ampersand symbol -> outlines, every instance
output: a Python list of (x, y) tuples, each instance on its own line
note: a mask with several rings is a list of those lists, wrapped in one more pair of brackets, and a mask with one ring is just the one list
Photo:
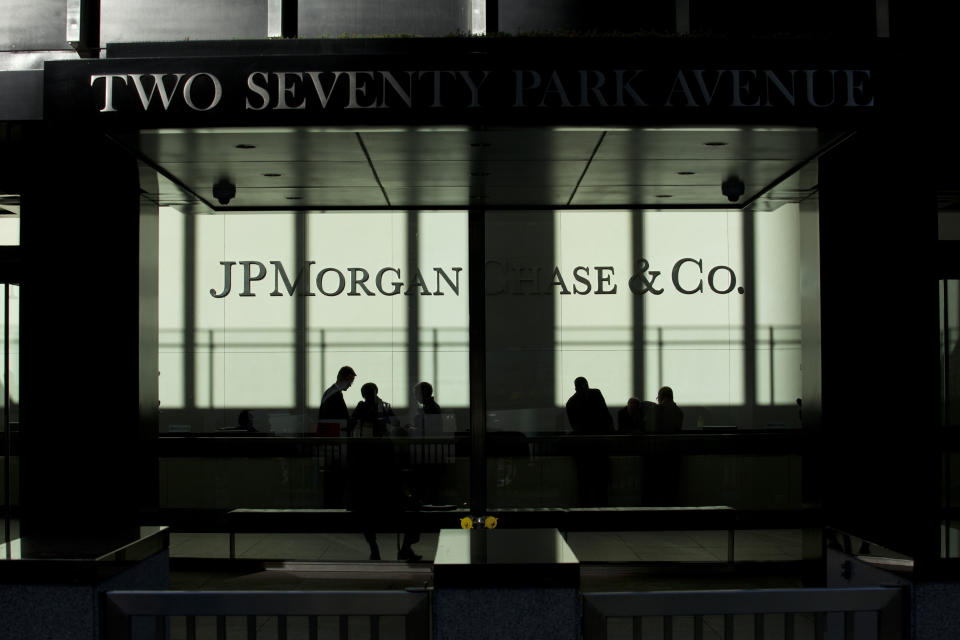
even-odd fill
[(657, 288), (653, 285), (656, 279), (660, 274), (660, 271), (648, 271), (650, 265), (646, 259), (641, 258), (637, 263), (637, 272), (629, 279), (629, 286), (632, 292), (636, 294), (643, 294), (649, 292), (655, 295), (659, 295), (663, 293), (663, 288)]

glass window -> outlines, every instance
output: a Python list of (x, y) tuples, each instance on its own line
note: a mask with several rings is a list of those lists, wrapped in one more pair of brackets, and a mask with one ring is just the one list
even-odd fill
[[(467, 229), (465, 212), (255, 212), (202, 216), (169, 207), (160, 209), (160, 434), (260, 440), (227, 442), (209, 453), (187, 439), (175, 446), (191, 446), (161, 459), (161, 504), (169, 508), (342, 507), (348, 499), (346, 425), (320, 423), (318, 412), (324, 390), (335, 384), (340, 367), (350, 366), (358, 373), (354, 384), (342, 393), (349, 412), (360, 404), (363, 384), (375, 383), (378, 397), (390, 406), (392, 435), (406, 437), (403, 455), (422, 462), (409, 481), (423, 503), (463, 504), (467, 498), (465, 459), (455, 459), (454, 434), (469, 424)], [(434, 402), (427, 416), (413, 389), (419, 382), (429, 382)]]
[[(638, 506), (655, 504), (722, 505), (756, 508), (800, 505), (800, 456), (707, 455), (646, 436), (800, 427), (797, 399), (801, 396), (799, 213), (797, 205), (787, 205), (770, 214), (735, 211), (499, 211), (486, 214), (486, 250), (488, 490), (490, 507)], [(662, 387), (670, 387), (682, 417), (658, 402)]]

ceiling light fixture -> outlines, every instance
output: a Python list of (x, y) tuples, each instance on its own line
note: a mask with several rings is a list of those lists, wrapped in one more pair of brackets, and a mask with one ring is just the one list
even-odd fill
[(669, 132), (692, 133), (738, 133), (742, 130), (740, 128), (726, 127), (645, 127), (640, 130), (647, 132)]
[(447, 127), (439, 126), (437, 127), (420, 127), (416, 128), (416, 132), (421, 133), (464, 133), (469, 132), (469, 128), (465, 127), (451, 126)]
[(561, 133), (568, 132), (572, 133), (583, 132), (587, 133), (604, 132), (629, 132), (633, 130), (629, 128), (590, 127), (554, 127), (552, 131)]

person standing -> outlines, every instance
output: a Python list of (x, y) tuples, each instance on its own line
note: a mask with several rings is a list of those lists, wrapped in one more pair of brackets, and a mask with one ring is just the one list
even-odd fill
[(656, 413), (656, 433), (679, 433), (682, 428), (684, 415), (683, 412), (674, 401), (674, 393), (671, 387), (665, 386), (658, 391)]
[[(436, 435), (439, 430), (439, 424), (428, 425), (429, 420), (428, 416), (441, 415), (441, 409), (436, 401), (433, 397), (433, 387), (429, 382), (423, 381), (416, 384), (413, 388), (414, 405), (413, 412), (413, 430), (421, 436), (431, 435)], [(431, 429), (427, 428), (430, 426), (434, 427)]]
[(318, 416), (319, 420), (349, 420), (350, 416), (342, 393), (351, 387), (356, 377), (356, 372), (349, 366), (342, 366), (338, 373), (336, 382), (323, 393)]
[(587, 380), (583, 377), (577, 377), (574, 382), (575, 392), (568, 400), (566, 404), (567, 416), (571, 427), (576, 434), (605, 434), (613, 432), (613, 421), (602, 393), (599, 389), (590, 388)]
[(377, 541), (377, 528), (386, 524), (399, 522), (403, 531), (403, 542), (397, 554), (398, 560), (417, 561), (422, 557), (411, 549), (420, 539), (419, 504), (408, 486), (400, 461), (405, 457), (403, 448), (386, 437), (398, 433), (394, 427), (395, 417), (388, 403), (379, 398), (377, 384), (369, 382), (361, 386), (362, 399), (351, 416), (351, 432), (361, 437), (352, 439), (348, 447), (349, 505), (358, 515), (364, 537), (370, 547), (370, 560), (379, 560), (381, 556)]
[[(660, 454), (646, 456), (643, 460), (643, 505), (648, 506), (679, 506), (681, 494), (680, 489), (682, 456), (672, 452), (667, 445)], [(680, 433), (683, 425), (683, 412), (674, 401), (674, 393), (672, 387), (664, 386), (659, 389), (655, 406), (652, 433), (669, 436)]]
[[(608, 443), (602, 438), (578, 438), (572, 455), (577, 471), (580, 507), (603, 506), (608, 505), (609, 463)], [(591, 389), (585, 377), (577, 377), (574, 382), (575, 392), (566, 403), (567, 416), (574, 433), (579, 436), (593, 436), (613, 434), (613, 420), (600, 389)]]

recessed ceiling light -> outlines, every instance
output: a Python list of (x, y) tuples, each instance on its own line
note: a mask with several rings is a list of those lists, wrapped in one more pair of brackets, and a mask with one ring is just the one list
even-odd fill
[(278, 173), (263, 173), (265, 174), (261, 174), (265, 177), (281, 177), (282, 174)]
[(240, 149), (255, 149), (256, 145), (241, 143), (243, 144), (239, 144), (235, 145), (235, 148)]
[(710, 141), (703, 143), (705, 147), (706, 146), (717, 147), (724, 146), (728, 145), (728, 143), (723, 141)]

